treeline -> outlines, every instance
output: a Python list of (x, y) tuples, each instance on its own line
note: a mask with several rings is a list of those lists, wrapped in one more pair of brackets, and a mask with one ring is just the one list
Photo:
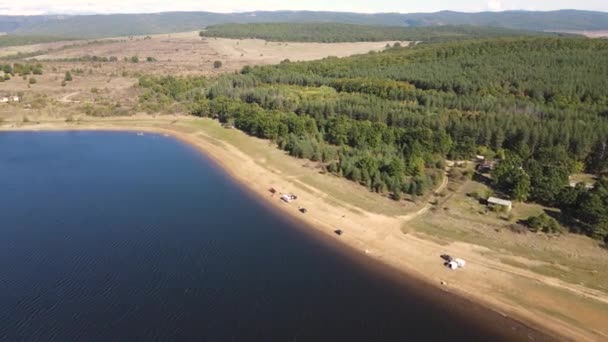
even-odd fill
[[(94, 40), (82, 42), (79, 42), (63, 45), (59, 47), (42, 50), (38, 50), (29, 52), (18, 52), (15, 54), (7, 55), (0, 57), (0, 60), (9, 60), (30, 59), (35, 60), (34, 57), (38, 56), (66, 50), (73, 48), (85, 46), (100, 45), (115, 43), (120, 42), (126, 42), (126, 40), (105, 39), (103, 40)], [(97, 57), (100, 58), (105, 58), (103, 57)]]
[(3, 74), (0, 78), (0, 82), (8, 80), (13, 76), (17, 75), (22, 77), (30, 75), (43, 75), (43, 67), (41, 63), (14, 63), (12, 64), (0, 64), (0, 70)]
[(569, 175), (586, 170), (602, 178), (608, 167), (608, 64), (608, 42), (599, 40), (552, 38), (528, 38), (454, 43), (391, 49), (387, 51), (341, 59), (335, 58), (303, 63), (284, 62), (277, 66), (244, 67), (240, 75), (227, 75), (212, 80), (143, 78), (139, 83), (148, 90), (141, 100), (146, 103), (180, 101), (194, 114), (216, 117), (252, 135), (272, 140), (294, 156), (321, 161), (328, 171), (348, 178), (399, 199), (402, 193), (421, 195), (441, 179), (445, 158), (468, 159), (478, 154), (502, 160), (493, 175), (496, 189), (517, 200), (532, 200), (563, 208), (563, 212), (587, 234), (597, 237), (608, 236), (608, 206), (594, 205), (595, 215), (580, 216), (573, 213), (594, 203), (605, 203), (601, 186), (569, 198)]
[(14, 35), (8, 34), (6, 35), (0, 35), (0, 48), (8, 47), (13, 46), (18, 46), (38, 44), (54, 42), (63, 41), (73, 40), (76, 38), (66, 38), (53, 36), (37, 35)]
[(52, 59), (52, 61), (71, 62), (117, 62), (118, 58), (115, 56), (105, 57), (107, 56), (100, 56), (92, 55), (94, 56), (89, 55), (85, 55), (85, 56), (76, 57), (64, 58)]
[(224, 24), (210, 26), (200, 32), (200, 37), (211, 37), (241, 39), (261, 39), (269, 41), (286, 42), (321, 42), (325, 43), (348, 42), (398, 41), (414, 41), (427, 43), (482, 38), (492, 38), (510, 36), (557, 35), (549, 33), (534, 32), (492, 27), (466, 26), (403, 27), (391, 26), (371, 26), (335, 23), (255, 23), (251, 24)]

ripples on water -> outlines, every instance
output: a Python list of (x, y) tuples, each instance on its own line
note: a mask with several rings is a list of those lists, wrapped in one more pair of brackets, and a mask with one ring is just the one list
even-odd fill
[(363, 257), (354, 257), (334, 248), (264, 206), (224, 176), (220, 170), (193, 149), (174, 140), (156, 135), (137, 136), (131, 133), (85, 132), (59, 132), (51, 133), (0, 133), (0, 340), (79, 341), (178, 341), (322, 341), (491, 340), (521, 339), (532, 333), (515, 323), (437, 291), (428, 291), (422, 284), (401, 279)]

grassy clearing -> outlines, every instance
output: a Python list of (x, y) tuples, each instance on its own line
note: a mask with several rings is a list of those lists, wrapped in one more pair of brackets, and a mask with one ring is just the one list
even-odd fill
[[(407, 229), (421, 237), (432, 241), (441, 240), (458, 241), (486, 247), (493, 251), (489, 256), (494, 257), (509, 265), (529, 270), (539, 274), (557, 278), (570, 283), (582, 285), (608, 293), (608, 251), (600, 247), (597, 241), (581, 236), (566, 234), (559, 237), (532, 233), (518, 234), (511, 231), (510, 226), (516, 221), (543, 212), (544, 207), (528, 204), (515, 204), (512, 220), (504, 220), (504, 215), (487, 211), (478, 201), (464, 195), (473, 189), (483, 190), (483, 185), (473, 182), (464, 185), (460, 193), (456, 193), (443, 207), (449, 209), (427, 215), (407, 224)], [(523, 263), (519, 257), (531, 262)]]
[[(407, 224), (414, 229), (417, 236), (434, 241), (459, 241), (471, 244), (483, 246), (496, 252), (491, 255), (510, 265), (529, 270), (542, 275), (553, 277), (571, 283), (585, 286), (608, 293), (608, 271), (606, 267), (607, 258), (604, 252), (598, 247), (590, 246), (584, 247), (575, 239), (566, 236), (558, 239), (571, 241), (573, 246), (562, 251), (550, 247), (551, 241), (545, 237), (530, 234), (524, 238), (528, 240), (522, 242), (521, 236), (514, 238), (516, 234), (505, 230), (497, 232), (488, 226), (485, 232), (478, 229), (467, 228), (466, 223), (458, 224), (448, 223), (444, 220), (429, 220), (424, 218)], [(529, 265), (506, 258), (504, 256), (524, 257), (531, 260), (542, 261), (545, 265)], [(596, 249), (597, 257), (581, 256), (576, 256), (576, 249), (587, 248)]]
[(570, 177), (570, 181), (574, 183), (582, 183), (590, 185), (595, 184), (596, 180), (596, 178), (594, 175), (590, 174), (582, 173), (578, 173), (580, 174), (575, 174)]

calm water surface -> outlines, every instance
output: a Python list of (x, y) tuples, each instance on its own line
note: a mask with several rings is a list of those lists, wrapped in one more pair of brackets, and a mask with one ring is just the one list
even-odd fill
[(444, 293), (395, 275), (388, 269), (335, 247), (266, 207), (224, 175), (214, 164), (190, 147), (166, 137), (155, 135), (138, 136), (132, 133), (86, 132), (25, 133), (0, 133), (0, 340), (71, 341), (177, 341), (306, 341), (521, 340), (546, 338), (519, 324)]

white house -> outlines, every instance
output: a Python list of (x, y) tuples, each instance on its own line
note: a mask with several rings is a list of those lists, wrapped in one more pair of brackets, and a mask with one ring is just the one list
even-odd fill
[(0, 103), (7, 103), (9, 102), (9, 98), (7, 97), (1, 97), (0, 99)]
[(489, 206), (493, 208), (502, 208), (506, 209), (507, 212), (510, 212), (512, 209), (512, 203), (511, 201), (498, 198), (494, 197), (490, 197), (487, 202), (488, 202), (488, 206)]

